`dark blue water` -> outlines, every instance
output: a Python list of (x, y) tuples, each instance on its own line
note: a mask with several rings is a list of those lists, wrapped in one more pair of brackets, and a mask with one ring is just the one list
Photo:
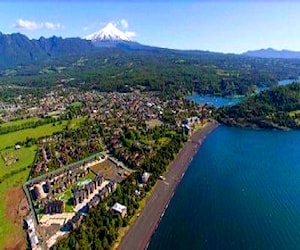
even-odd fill
[(267, 249), (300, 249), (300, 132), (291, 132), (239, 129), (221, 126), (209, 135), (194, 158), (176, 192), (160, 224), (149, 245), (149, 249)]

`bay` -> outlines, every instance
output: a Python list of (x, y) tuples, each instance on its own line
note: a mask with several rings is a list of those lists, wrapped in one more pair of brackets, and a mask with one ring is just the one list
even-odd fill
[(149, 249), (281, 249), (299, 249), (300, 243), (300, 132), (296, 131), (285, 132), (281, 131), (253, 130), (220, 126), (209, 135), (194, 158), (167, 209), (149, 245)]
[(192, 95), (187, 97), (187, 99), (194, 101), (201, 104), (206, 104), (211, 105), (216, 107), (229, 106), (234, 105), (240, 102), (245, 99), (244, 97), (236, 98), (224, 97), (220, 97), (205, 95), (199, 95), (195, 94), (197, 95)]
[[(237, 104), (242, 101), (247, 97), (222, 97), (207, 95), (201, 95), (195, 94), (185, 97), (189, 100), (190, 100), (194, 101), (200, 104), (206, 104), (214, 106), (218, 108), (220, 107), (227, 106), (231, 106)], [(300, 83), (300, 78), (296, 79), (287, 79), (279, 81), (278, 80), (278, 85), (281, 86), (287, 85), (293, 83)], [(268, 89), (270, 89), (265, 87), (262, 87), (258, 88), (258, 92), (260, 92)]]

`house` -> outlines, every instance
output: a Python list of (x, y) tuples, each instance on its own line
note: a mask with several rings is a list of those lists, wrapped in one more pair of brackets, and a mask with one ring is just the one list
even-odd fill
[(96, 207), (99, 203), (100, 201), (100, 197), (96, 195), (96, 196), (93, 197), (92, 200), (89, 201), (87, 205), (89, 210), (92, 208)]
[(83, 218), (83, 214), (79, 213), (76, 213), (76, 214), (69, 222), (72, 229), (73, 230), (75, 230), (80, 224)]
[(17, 150), (21, 149), (21, 147), (18, 143), (16, 146), (15, 144), (15, 150)]
[(94, 180), (97, 188), (99, 186), (102, 184), (103, 180), (103, 175), (101, 174), (97, 174), (97, 175)]
[(65, 208), (65, 203), (63, 201), (57, 200), (53, 200), (55, 201), (49, 201), (45, 206), (45, 212), (46, 214), (63, 213)]
[(33, 220), (34, 219), (30, 216), (29, 216), (25, 218), (25, 222), (27, 227), (27, 232), (31, 248), (32, 249), (38, 249), (39, 245), (39, 241), (36, 233), (35, 226)]
[(148, 180), (150, 176), (150, 173), (146, 172), (144, 172), (142, 176), (142, 183), (147, 183)]
[(116, 212), (118, 213), (124, 218), (127, 213), (127, 207), (117, 202), (116, 202), (112, 208), (111, 209)]

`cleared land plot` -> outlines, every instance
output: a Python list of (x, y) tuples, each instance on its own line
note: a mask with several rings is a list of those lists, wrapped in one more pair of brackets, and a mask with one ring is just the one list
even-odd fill
[(155, 127), (160, 126), (163, 124), (159, 119), (151, 119), (153, 120), (146, 121), (146, 124), (150, 129)]
[(106, 160), (91, 167), (92, 170), (97, 173), (99, 172), (100, 173), (104, 176), (105, 179), (109, 179), (115, 182), (117, 182), (119, 183), (127, 177), (123, 175), (124, 170), (123, 172), (122, 169), (117, 167), (117, 165), (110, 160), (108, 159), (106, 159)]
[[(0, 249), (5, 249), (6, 246), (12, 249), (25, 249), (22, 247), (18, 247), (20, 244), (24, 246), (24, 237), (22, 227), (23, 220), (18, 214), (18, 210), (19, 204), (24, 195), (20, 187), (27, 179), (30, 170), (26, 168), (26, 170), (7, 178), (0, 184), (0, 222), (1, 220), (0, 229)], [(20, 192), (15, 192), (12, 190), (19, 188)]]

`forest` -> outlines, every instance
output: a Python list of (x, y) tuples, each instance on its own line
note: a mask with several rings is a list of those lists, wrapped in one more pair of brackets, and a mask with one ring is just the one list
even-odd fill
[(135, 50), (115, 48), (101, 48), (91, 54), (53, 59), (35, 64), (21, 65), (15, 68), (0, 71), (0, 80), (1, 98), (5, 99), (35, 90), (36, 96), (59, 83), (65, 86), (78, 87), (85, 90), (112, 91), (126, 92), (133, 86), (139, 86), (143, 89), (160, 91), (164, 96), (181, 96), (193, 92), (223, 96), (248, 95), (256, 91), (256, 87), (275, 86), (278, 80), (292, 78), (297, 78), (300, 73), (300, 60), (269, 59), (255, 58), (240, 55), (216, 53), (201, 51), (184, 51), (164, 49)]
[(269, 90), (264, 91), (257, 95), (250, 97), (243, 102), (234, 106), (221, 108), (217, 112), (216, 117), (218, 121), (227, 125), (234, 126), (268, 128), (273, 128), (282, 129), (293, 128), (300, 129), (300, 85), (296, 83), (288, 85), (275, 87)]

